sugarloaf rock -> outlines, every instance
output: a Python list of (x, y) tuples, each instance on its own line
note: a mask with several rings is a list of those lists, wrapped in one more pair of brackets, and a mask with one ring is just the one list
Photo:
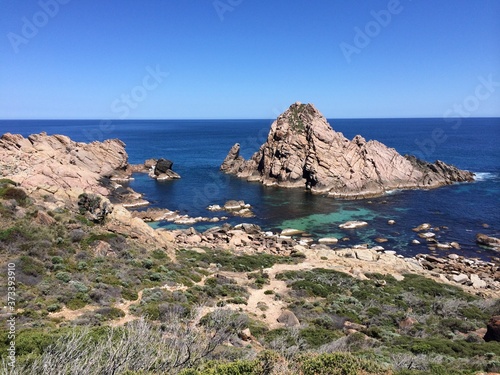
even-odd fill
[(372, 197), (382, 195), (386, 191), (396, 189), (430, 189), (458, 182), (474, 181), (474, 174), (468, 171), (464, 171), (440, 161), (429, 163), (410, 156), (402, 156), (395, 150), (375, 140), (366, 141), (360, 134), (349, 140), (342, 133), (334, 131), (323, 115), (311, 104), (295, 103), (273, 122), (267, 140), (248, 161), (240, 156), (240, 145), (234, 144), (221, 166), (221, 171), (252, 181), (259, 181), (265, 185), (292, 188), (305, 188), (316, 194), (324, 194), (335, 198), (352, 199)]

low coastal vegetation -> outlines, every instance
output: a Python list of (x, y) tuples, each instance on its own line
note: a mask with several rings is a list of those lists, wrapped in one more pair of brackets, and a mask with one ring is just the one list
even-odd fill
[[(363, 278), (328, 268), (310, 265), (305, 255), (297, 251), (286, 255), (226, 250), (204, 247), (158, 247), (105, 226), (108, 208), (92, 194), (80, 195), (74, 209), (47, 205), (31, 197), (13, 181), (2, 179), (0, 183), (0, 262), (4, 270), (9, 262), (16, 264), (16, 370), (9, 369), (6, 355), (10, 342), (7, 332), (0, 332), (0, 372), (8, 374), (117, 374), (136, 375), (171, 374), (193, 375), (272, 374), (337, 374), (341, 375), (370, 374), (418, 375), (425, 374), (475, 374), (481, 371), (500, 371), (500, 345), (497, 341), (485, 342), (483, 338), (488, 320), (500, 312), (500, 301), (466, 293), (463, 289), (409, 273), (397, 278), (379, 273), (365, 273)], [(269, 326), (270, 316), (284, 309), (287, 318), (277, 317), (282, 323)], [(51, 194), (42, 199), (51, 204)], [(2, 294), (6, 296), (6, 286), (1, 284)]]
[[(498, 303), (467, 294), (460, 289), (411, 274), (399, 281), (390, 276), (370, 273), (368, 280), (357, 280), (346, 274), (328, 269), (318, 269), (282, 272), (275, 277), (288, 283), (289, 293), (274, 297), (283, 299), (301, 323), (300, 327), (287, 327), (270, 330), (255, 319), (221, 308), (226, 304), (245, 304), (251, 288), (266, 287), (266, 273), (261, 271), (276, 263), (295, 264), (301, 257), (282, 257), (270, 255), (238, 255), (228, 252), (206, 249), (180, 249), (176, 255), (177, 261), (173, 263), (163, 249), (147, 251), (122, 236), (103, 231), (101, 227), (83, 219), (80, 213), (65, 211), (45, 213), (22, 197), (18, 201), (10, 196), (2, 211), (2, 228), (0, 232), (4, 260), (13, 258), (18, 267), (18, 323), (17, 355), (26, 373), (39, 373), (50, 364), (52, 373), (63, 373), (90, 361), (89, 373), (267, 374), (297, 371), (303, 374), (383, 374), (392, 370), (399, 374), (438, 373), (467, 373), (471, 371), (498, 369), (499, 343), (485, 343), (475, 333), (499, 307)], [(135, 301), (142, 294), (140, 302), (130, 305), (130, 312), (140, 319), (123, 327), (109, 328), (106, 323), (122, 318), (126, 313), (118, 307), (120, 301)], [(89, 306), (96, 306), (70, 322), (55, 314), (63, 309), (78, 310)], [(241, 285), (221, 272), (247, 273), (248, 285)], [(242, 343), (237, 333), (249, 327), (256, 342)], [(196, 317), (204, 308), (218, 315), (216, 319)], [(1, 336), (2, 353), (6, 352), (7, 336)], [(46, 214), (51, 225), (34, 220)], [(78, 360), (67, 358), (77, 348), (80, 354)], [(24, 218), (16, 219), (18, 209), (26, 210)], [(351, 326), (356, 332), (346, 335), (345, 326)], [(99, 254), (99, 246), (114, 255)], [(216, 265), (217, 273), (209, 271), (212, 263)], [(229, 348), (222, 344), (232, 340), (234, 344)], [(109, 353), (115, 353), (115, 362), (109, 360)]]

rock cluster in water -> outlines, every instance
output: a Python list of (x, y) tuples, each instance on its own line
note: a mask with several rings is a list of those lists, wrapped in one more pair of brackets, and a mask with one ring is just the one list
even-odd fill
[(429, 163), (410, 156), (402, 156), (394, 149), (374, 140), (367, 141), (359, 135), (350, 140), (344, 137), (342, 133), (334, 131), (325, 118), (312, 104), (295, 103), (275, 120), (271, 127), (267, 140), (248, 161), (241, 157), (239, 143), (233, 146), (221, 166), (222, 171), (252, 181), (258, 181), (266, 185), (293, 188), (306, 188), (317, 194), (324, 194), (336, 198), (351, 199), (372, 197), (382, 195), (385, 191), (397, 189), (428, 189), (459, 182), (469, 182), (474, 180), (474, 174), (457, 168), (440, 161)]

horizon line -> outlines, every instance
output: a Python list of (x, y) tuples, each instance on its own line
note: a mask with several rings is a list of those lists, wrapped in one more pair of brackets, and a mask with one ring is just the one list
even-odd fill
[[(0, 121), (112, 121), (110, 122), (117, 121), (218, 121), (222, 120), (235, 121), (258, 121), (269, 120), (274, 121), (277, 117), (275, 118), (141, 118), (119, 119), (86, 118), (0, 118)], [(457, 119), (495, 119), (500, 118), (500, 114), (496, 116), (490, 116), (452, 117), (435, 117), (431, 116), (415, 117), (329, 117), (323, 116), (328, 120), (374, 120), (419, 119), (448, 119), (452, 120)]]

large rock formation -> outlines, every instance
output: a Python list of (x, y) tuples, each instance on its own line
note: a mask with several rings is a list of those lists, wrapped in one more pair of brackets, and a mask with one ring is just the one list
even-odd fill
[(37, 192), (41, 194), (51, 194), (62, 200), (69, 199), (73, 200), (83, 192), (88, 191), (107, 196), (110, 190), (102, 184), (103, 178), (111, 177), (118, 171), (124, 171), (127, 165), (127, 156), (124, 143), (116, 139), (101, 142), (81, 143), (72, 141), (69, 137), (61, 135), (54, 135), (50, 136), (45, 133), (35, 134), (25, 138), (18, 134), (5, 133), (0, 139), (0, 176), (9, 178), (17, 182), (30, 194)]
[(300, 187), (310, 189), (313, 193), (326, 194), (331, 197), (350, 199), (378, 196), (388, 190), (421, 188), (428, 189), (459, 182), (473, 181), (474, 177), (473, 173), (460, 170), (455, 167), (439, 161), (428, 163), (411, 156), (402, 156), (395, 149), (389, 148), (375, 140), (368, 141), (358, 135), (351, 141), (344, 137), (342, 133), (334, 131), (320, 112), (311, 104), (295, 103), (272, 124), (267, 140), (249, 160), (245, 160), (239, 155), (240, 147), (238, 143), (233, 146), (221, 166), (222, 171), (252, 181), (259, 181), (266, 185), (294, 188)]

